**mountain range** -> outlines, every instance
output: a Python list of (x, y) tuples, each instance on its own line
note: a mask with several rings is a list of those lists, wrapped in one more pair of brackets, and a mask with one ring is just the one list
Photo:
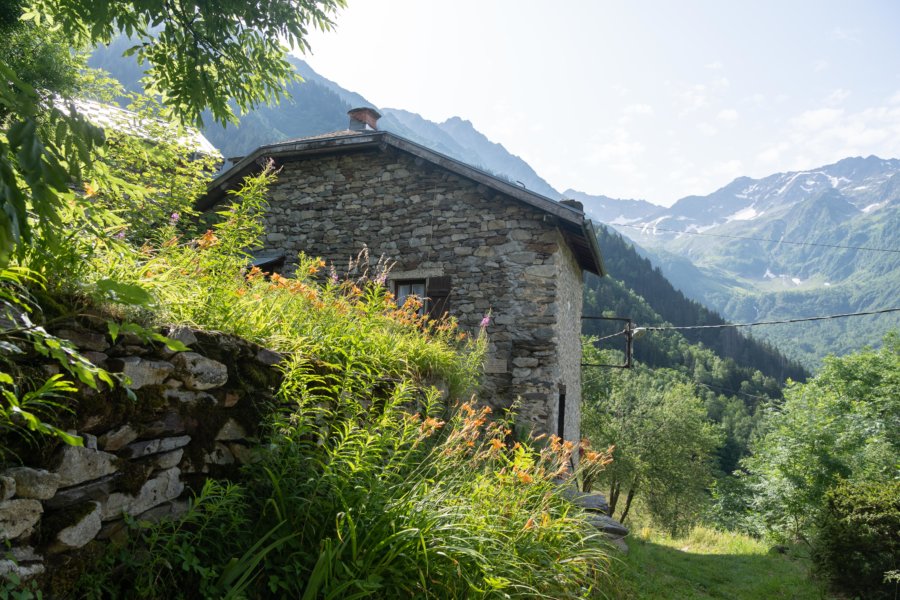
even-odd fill
[[(900, 249), (900, 160), (851, 157), (821, 168), (776, 174), (760, 179), (742, 177), (708, 195), (684, 197), (667, 209), (644, 200), (622, 200), (568, 189), (560, 193), (534, 171), (525, 161), (486, 137), (468, 121), (456, 116), (438, 124), (407, 110), (375, 107), (383, 114), (378, 126), (554, 199), (571, 198), (582, 202), (588, 215), (597, 222), (608, 224), (635, 242), (635, 251), (651, 261), (685, 296), (721, 313), (726, 319), (749, 322), (868, 310), (892, 306), (900, 295), (900, 252), (885, 252), (850, 248)], [(262, 107), (241, 116), (238, 127), (207, 124), (203, 133), (227, 157), (243, 156), (262, 144), (347, 128), (349, 108), (374, 105), (361, 96), (316, 73), (304, 60), (290, 59), (305, 82), (292, 84), (287, 91), (291, 98), (276, 106)], [(900, 327), (900, 316), (893, 315), (755, 328), (753, 333), (776, 345), (781, 351), (815, 369), (826, 353), (844, 353), (866, 345), (877, 345), (885, 329)], [(89, 64), (107, 70), (128, 89), (138, 92), (140, 71), (133, 61), (120, 56), (129, 43), (121, 38), (108, 47), (96, 49)]]
[[(630, 202), (617, 205), (602, 197), (585, 198), (608, 222), (643, 248), (645, 253), (679, 289), (733, 321), (754, 322), (877, 310), (896, 307), (900, 284), (900, 160), (870, 156), (849, 158), (815, 169), (774, 174), (761, 179), (741, 177), (709, 195), (684, 197), (669, 208), (638, 206)], [(759, 328), (753, 332), (776, 344), (780, 349), (814, 367), (824, 354), (849, 352), (864, 345), (877, 345), (886, 329), (900, 327), (900, 316), (883, 315)]]

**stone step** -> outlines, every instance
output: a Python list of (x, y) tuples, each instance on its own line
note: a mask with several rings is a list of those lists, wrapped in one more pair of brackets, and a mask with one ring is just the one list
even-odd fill
[(588, 521), (604, 533), (612, 537), (620, 538), (628, 535), (629, 531), (625, 526), (605, 514), (588, 512)]

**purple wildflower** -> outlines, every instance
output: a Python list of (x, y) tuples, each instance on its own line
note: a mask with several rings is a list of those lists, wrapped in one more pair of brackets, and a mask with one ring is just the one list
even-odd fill
[(177, 212), (173, 212), (170, 216), (170, 224), (174, 225), (175, 224), (180, 220), (180, 214)]
[(491, 315), (489, 314), (484, 316), (480, 323), (480, 328), (485, 328), (489, 326), (491, 321)]
[(124, 230), (117, 232), (114, 237), (117, 239), (124, 239), (126, 234)]

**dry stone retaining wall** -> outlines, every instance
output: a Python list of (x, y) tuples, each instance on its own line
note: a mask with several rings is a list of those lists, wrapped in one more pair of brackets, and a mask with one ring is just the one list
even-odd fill
[[(18, 453), (23, 464), (0, 469), (0, 540), (11, 548), (0, 564), (0, 575), (14, 572), (26, 578), (61, 570), (89, 543), (124, 535), (124, 515), (150, 520), (182, 514), (192, 490), (197, 490), (207, 477), (234, 477), (240, 465), (253, 460), (253, 446), (264, 407), (270, 404), (279, 381), (278, 354), (233, 336), (179, 329), (168, 334), (190, 347), (191, 351), (175, 353), (127, 334), (114, 342), (95, 325), (72, 323), (56, 331), (57, 335), (70, 339), (100, 367), (129, 376), (136, 401), (129, 399), (123, 389), (98, 392), (86, 387), (79, 392), (70, 431), (82, 437), (84, 447), (50, 444), (37, 450), (24, 445)], [(59, 370), (49, 362), (33, 366), (36, 373), (45, 377)]]

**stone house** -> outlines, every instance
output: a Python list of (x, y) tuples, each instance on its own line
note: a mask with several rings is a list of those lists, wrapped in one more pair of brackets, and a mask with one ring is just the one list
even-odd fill
[(270, 189), (264, 254), (287, 257), (286, 272), (291, 270), (290, 260), (301, 251), (341, 266), (367, 246), (371, 255), (396, 261), (387, 283), (400, 299), (411, 293), (427, 298), (427, 309), (432, 316), (446, 312), (456, 317), (463, 331), (477, 332), (486, 314), (490, 316), (488, 353), (481, 395), (484, 402), (503, 408), (519, 398), (519, 420), (537, 432), (558, 433), (567, 439), (577, 439), (580, 433), (581, 349), (580, 345), (583, 272), (605, 274), (594, 230), (578, 202), (557, 202), (393, 134), (377, 130), (378, 112), (367, 108), (350, 111), (350, 130), (262, 146), (236, 162), (213, 182), (197, 208), (210, 211), (246, 175), (259, 169), (264, 160), (272, 158), (281, 169), (277, 182)]

